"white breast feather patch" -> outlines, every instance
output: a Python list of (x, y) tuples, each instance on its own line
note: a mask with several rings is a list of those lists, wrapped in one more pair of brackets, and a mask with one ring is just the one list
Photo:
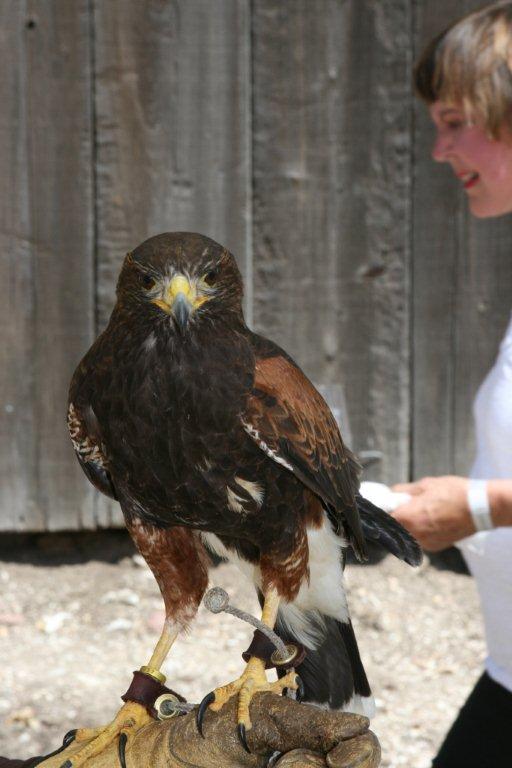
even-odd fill
[[(255, 502), (258, 507), (261, 507), (264, 499), (264, 489), (258, 483), (247, 480), (238, 476), (235, 476), (235, 482), (246, 490)], [(233, 511), (241, 513), (245, 512), (243, 505), (244, 499), (239, 496), (235, 491), (228, 486), (227, 491), (228, 507)]]
[(227, 494), (228, 506), (232, 511), (240, 513), (245, 512), (242, 504), (243, 500), (229, 487), (227, 487)]
[(244, 488), (250, 495), (258, 506), (261, 507), (263, 502), (264, 496), (264, 491), (263, 487), (256, 482), (249, 481), (242, 478), (238, 476), (235, 476), (235, 480), (237, 484)]

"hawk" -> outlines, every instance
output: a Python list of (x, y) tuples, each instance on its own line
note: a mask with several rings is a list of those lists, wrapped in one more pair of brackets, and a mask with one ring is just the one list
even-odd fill
[[(271, 341), (251, 331), (245, 323), (242, 308), (243, 283), (235, 259), (225, 248), (201, 234), (178, 232), (152, 236), (125, 257), (117, 285), (117, 301), (108, 325), (77, 367), (70, 386), (68, 421), (73, 445), (82, 469), (97, 489), (120, 503), (129, 533), (154, 574), (164, 598), (166, 621), (157, 645), (142, 673), (162, 682), (161, 666), (176, 636), (191, 623), (207, 586), (211, 552), (235, 562), (258, 590), (263, 605), (262, 620), (287, 640), (299, 641), (308, 651), (299, 668), (306, 700), (358, 712), (368, 704), (371, 695), (350, 620), (343, 584), (344, 552), (350, 546), (361, 561), (366, 557), (365, 539), (376, 541), (410, 564), (417, 564), (421, 556), (416, 542), (393, 519), (358, 495), (359, 464), (343, 443), (336, 421), (319, 393), (288, 354)], [(239, 733), (246, 746), (245, 732), (251, 727), (249, 704), (255, 691), (296, 689), (300, 683), (293, 669), (273, 684), (266, 681), (264, 659), (252, 654), (240, 679), (213, 692), (204, 703), (216, 709), (237, 692)], [(94, 733), (96, 740), (66, 761), (67, 768), (74, 768), (121, 733), (144, 722), (145, 708), (129, 700), (109, 727)]]

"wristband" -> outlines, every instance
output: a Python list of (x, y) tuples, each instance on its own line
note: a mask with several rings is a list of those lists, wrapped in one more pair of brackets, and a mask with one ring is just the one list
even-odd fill
[(493, 529), (494, 525), (492, 520), (490, 506), (487, 491), (487, 480), (480, 480), (470, 479), (468, 484), (467, 501), (469, 509), (476, 531), (483, 531)]

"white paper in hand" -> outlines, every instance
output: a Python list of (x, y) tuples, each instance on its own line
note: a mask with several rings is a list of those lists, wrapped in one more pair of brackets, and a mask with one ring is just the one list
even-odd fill
[(360, 494), (372, 503), (388, 513), (393, 511), (399, 506), (405, 503), (411, 499), (410, 494), (404, 493), (394, 492), (386, 485), (381, 483), (365, 481), (361, 483), (360, 490)]

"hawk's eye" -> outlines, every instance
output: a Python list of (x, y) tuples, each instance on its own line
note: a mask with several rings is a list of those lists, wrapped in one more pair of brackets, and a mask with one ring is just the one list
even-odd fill
[(154, 287), (156, 282), (154, 278), (150, 275), (146, 273), (142, 273), (139, 279), (141, 284), (145, 289), (149, 290)]
[(203, 277), (205, 283), (210, 286), (214, 284), (220, 272), (220, 267), (216, 266), (207, 271)]

